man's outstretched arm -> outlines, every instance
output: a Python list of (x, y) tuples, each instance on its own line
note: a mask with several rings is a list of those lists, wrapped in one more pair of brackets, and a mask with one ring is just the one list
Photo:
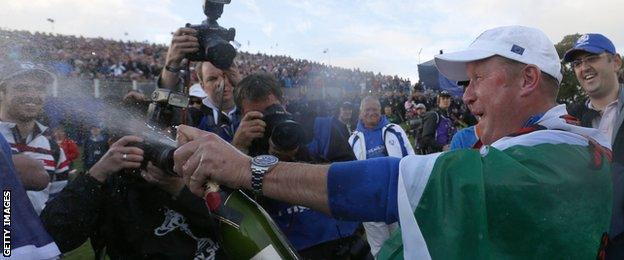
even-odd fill
[[(384, 220), (390, 222), (396, 221), (396, 187), (399, 159), (383, 158), (375, 160), (346, 162), (330, 165), (317, 165), (281, 162), (264, 176), (262, 195), (293, 204), (301, 205), (330, 214), (336, 218), (365, 221), (377, 221)], [(210, 181), (233, 188), (251, 189), (250, 157), (242, 153), (216, 135), (190, 127), (182, 126), (178, 128), (179, 142), (183, 145), (175, 152), (175, 170), (183, 174), (191, 191), (201, 197), (205, 192), (205, 184)]]

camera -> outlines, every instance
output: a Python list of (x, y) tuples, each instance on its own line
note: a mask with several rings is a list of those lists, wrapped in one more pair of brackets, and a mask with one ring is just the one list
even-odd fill
[(204, 7), (204, 13), (208, 18), (198, 25), (186, 24), (186, 27), (195, 29), (198, 33), (197, 35), (199, 43), (199, 51), (186, 57), (191, 61), (208, 61), (218, 68), (223, 70), (227, 69), (231, 66), (236, 55), (236, 48), (229, 42), (233, 42), (236, 34), (234, 27), (227, 29), (221, 26), (216, 22), (223, 12), (224, 4), (229, 4), (231, 0), (205, 0)]
[(168, 175), (173, 176), (179, 176), (173, 171), (174, 164), (173, 155), (176, 148), (175, 143), (151, 142), (147, 140), (143, 142), (133, 142), (128, 144), (128, 146), (133, 146), (139, 148), (143, 150), (143, 160), (141, 163), (141, 168), (144, 169), (146, 168), (148, 162), (150, 162), (156, 167), (160, 169)]
[(189, 101), (189, 97), (182, 93), (170, 90), (168, 89), (158, 88), (152, 93), (151, 102), (148, 108), (147, 114), (148, 124), (163, 129), (175, 124), (176, 120), (176, 115), (178, 115), (180, 109), (188, 107)]
[(285, 111), (281, 105), (275, 104), (265, 109), (263, 119), (266, 124), (266, 129), (264, 137), (253, 141), (251, 150), (252, 155), (256, 155), (266, 153), (268, 150), (268, 142), (270, 139), (277, 149), (283, 151), (290, 151), (304, 144), (305, 140), (305, 133), (302, 126), (298, 123), (294, 121), (291, 114)]

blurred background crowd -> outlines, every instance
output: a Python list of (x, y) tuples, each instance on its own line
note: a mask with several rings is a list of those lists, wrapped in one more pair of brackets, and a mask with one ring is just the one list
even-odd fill
[[(83, 153), (93, 151), (93, 144), (88, 140), (94, 134), (93, 140), (102, 140), (101, 133), (105, 134), (105, 124), (96, 118), (105, 117), (105, 111), (93, 103), (85, 102), (73, 88), (81, 84), (83, 88), (93, 88), (93, 80), (99, 81), (100, 88), (95, 95), (101, 100), (119, 100), (132, 89), (148, 97), (154, 89), (165, 60), (168, 46), (159, 44), (104, 39), (17, 30), (0, 29), (0, 49), (8, 51), (0, 52), (0, 68), (27, 61), (47, 67), (59, 76), (58, 94), (48, 99), (44, 122), (51, 127), (60, 127), (65, 130), (58, 138), (60, 142), (69, 138), (82, 148)], [(408, 79), (366, 71), (331, 66), (317, 62), (289, 57), (239, 52), (235, 60), (243, 77), (253, 73), (264, 72), (276, 77), (284, 89), (288, 110), (301, 121), (319, 116), (337, 116), (345, 103), (352, 109), (349, 125), (353, 126), (357, 123), (360, 101), (364, 96), (372, 94), (377, 96), (381, 102), (382, 112), (391, 122), (403, 125), (415, 143), (420, 125), (415, 112), (416, 105), (422, 104), (427, 112), (436, 108), (437, 91), (424, 89), (418, 82), (414, 84)], [(460, 129), (476, 123), (461, 99), (454, 97), (448, 111), (456, 127)], [(61, 107), (83, 101), (84, 113), (65, 113)], [(73, 158), (82, 158), (92, 162), (98, 158), (86, 158), (84, 154)], [(140, 88), (132, 87), (138, 83)], [(97, 146), (97, 153), (102, 153)]]

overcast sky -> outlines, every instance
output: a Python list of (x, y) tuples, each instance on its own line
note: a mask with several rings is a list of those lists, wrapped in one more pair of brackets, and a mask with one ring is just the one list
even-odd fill
[[(430, 1), (416, 0), (406, 1), (384, 0), (367, 1), (343, 0), (288, 0), (280, 1), (232, 0), (219, 21), (222, 26), (237, 28), (237, 41), (243, 45), (240, 50), (284, 55), (318, 61), (344, 67), (357, 67), (367, 70), (417, 79), (417, 63), (429, 60), (442, 49), (447, 52), (460, 49), (468, 45), (478, 34), (486, 29), (503, 25), (522, 25), (540, 28), (556, 43), (569, 33), (601, 32), (613, 41), (621, 54), (624, 47), (624, 0), (535, 0), (513, 1), (491, 0), (442, 0)], [(188, 22), (198, 25), (204, 18), (200, 0), (0, 0), (0, 28), (21, 29), (108, 38), (166, 43), (170, 41), (172, 31)], [(55, 19), (54, 25), (46, 21), (46, 17)]]

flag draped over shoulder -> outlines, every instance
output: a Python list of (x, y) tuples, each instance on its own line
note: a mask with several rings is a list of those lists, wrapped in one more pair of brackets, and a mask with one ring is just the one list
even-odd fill
[(460, 150), (423, 156), (412, 156), (404, 158), (401, 162), (399, 178), (398, 199), (401, 229), (388, 240), (378, 255), (379, 259), (510, 259), (546, 259), (561, 258), (584, 259), (596, 257), (602, 233), (608, 229), (612, 196), (611, 187), (610, 164), (588, 140), (594, 140), (608, 148), (607, 140), (594, 130), (566, 124), (561, 115), (565, 114), (565, 107), (558, 106), (548, 111), (538, 123), (548, 129), (514, 137), (507, 137), (479, 150)]

